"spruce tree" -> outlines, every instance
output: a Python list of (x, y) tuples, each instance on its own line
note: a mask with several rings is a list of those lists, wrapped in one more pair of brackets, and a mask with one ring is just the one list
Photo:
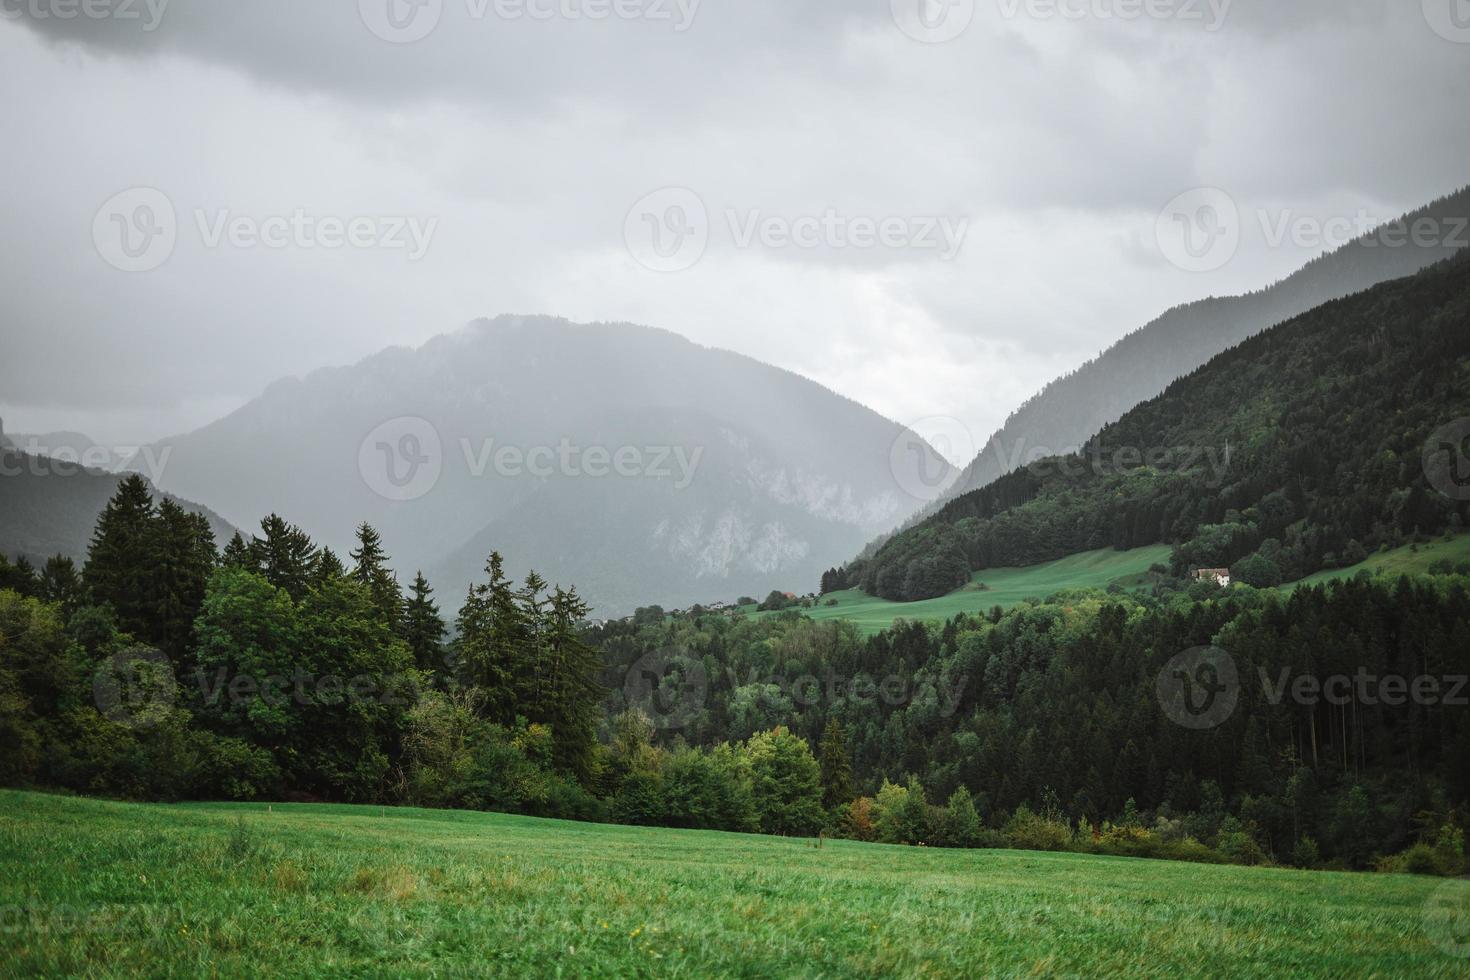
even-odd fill
[(59, 604), (69, 613), (79, 602), (81, 594), (81, 582), (73, 560), (69, 557), (58, 554), (51, 557), (46, 563), (42, 570), (39, 583), (40, 597), (46, 601)]
[(413, 653), (416, 665), (422, 670), (436, 670), (442, 663), (446, 628), (433, 597), (433, 590), (421, 571), (415, 575), (400, 623), (400, 634)]
[(149, 580), (152, 574), (149, 564), (149, 543), (153, 528), (154, 506), (149, 486), (141, 476), (134, 474), (119, 481), (116, 491), (105, 506), (96, 523), (83, 572), (83, 581), (94, 603), (111, 605), (117, 628), (140, 638), (148, 636), (151, 615)]
[(305, 532), (272, 513), (262, 521), (261, 527), (264, 536), (252, 542), (251, 551), (260, 573), (273, 585), (283, 590), (295, 601), (300, 602), (312, 584), (318, 557), (317, 548)]
[(317, 589), (329, 586), (338, 580), (347, 577), (347, 571), (345, 566), (332, 549), (323, 547), (317, 559), (314, 574), (314, 584)]
[(819, 746), (821, 782), (823, 789), (823, 806), (829, 809), (849, 803), (853, 799), (852, 764), (845, 733), (839, 721), (834, 717), (828, 721)]
[(565, 590), (557, 587), (549, 602), (542, 645), (548, 673), (547, 681), (545, 721), (552, 726), (556, 766), (585, 783), (592, 778), (596, 743), (596, 727), (602, 713), (601, 704), (607, 692), (600, 682), (604, 664), (601, 652), (586, 643), (582, 634), (582, 626), (589, 608), (574, 589)]
[(492, 552), (487, 562), (488, 582), (472, 586), (460, 614), (461, 650), (467, 681), (483, 689), (485, 713), (488, 719), (503, 724), (512, 724), (522, 712), (517, 695), (525, 667), (530, 630), (520, 596), (504, 573), (503, 558), (498, 552)]
[(355, 565), (351, 574), (354, 579), (368, 589), (382, 622), (391, 629), (397, 629), (403, 602), (401, 590), (393, 573), (388, 566), (389, 559), (383, 546), (379, 532), (366, 522), (362, 522), (356, 530), (358, 547), (349, 553)]
[(255, 571), (257, 567), (252, 550), (238, 530), (223, 549), (221, 556), (221, 565), (225, 567), (232, 567), (250, 571)]
[(212, 530), (203, 516), (189, 513), (171, 499), (163, 498), (154, 517), (148, 557), (150, 575), (148, 603), (151, 613), (146, 635), (178, 664), (189, 646), (194, 621), (203, 603), (208, 582), (217, 558)]

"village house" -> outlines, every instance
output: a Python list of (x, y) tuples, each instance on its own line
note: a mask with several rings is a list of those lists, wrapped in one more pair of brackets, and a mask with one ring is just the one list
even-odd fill
[(1231, 583), (1231, 576), (1228, 568), (1202, 569), (1193, 570), (1192, 577), (1197, 581), (1207, 581), (1212, 580), (1221, 587), (1228, 587)]

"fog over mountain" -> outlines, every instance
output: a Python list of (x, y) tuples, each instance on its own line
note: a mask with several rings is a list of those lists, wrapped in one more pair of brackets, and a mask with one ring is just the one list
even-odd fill
[(896, 423), (807, 379), (730, 352), (702, 347), (669, 332), (625, 324), (576, 324), (546, 317), (505, 316), (436, 338), (417, 349), (391, 348), (358, 363), (276, 383), (247, 405), (208, 426), (149, 448), (167, 461), (158, 479), (170, 492), (207, 501), (240, 527), (254, 527), (266, 513), (278, 512), (345, 556), (357, 521), (367, 520), (380, 529), (402, 581), (422, 568), (451, 605), (496, 548), (518, 576), (532, 568), (554, 582), (578, 586), (602, 615), (626, 613), (639, 603), (685, 604), (815, 585), (820, 572), (911, 512), (931, 486), (952, 475), (942, 457)]

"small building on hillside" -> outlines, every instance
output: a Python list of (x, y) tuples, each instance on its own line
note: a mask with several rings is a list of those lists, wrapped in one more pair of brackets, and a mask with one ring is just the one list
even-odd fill
[(1193, 570), (1192, 577), (1197, 581), (1213, 581), (1221, 587), (1228, 587), (1231, 583), (1231, 576), (1228, 568), (1202, 569)]

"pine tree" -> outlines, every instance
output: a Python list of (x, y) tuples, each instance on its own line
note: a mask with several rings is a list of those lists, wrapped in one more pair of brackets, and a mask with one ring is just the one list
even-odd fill
[(510, 725), (521, 712), (516, 693), (526, 662), (530, 630), (518, 593), (504, 573), (502, 555), (493, 551), (485, 566), (490, 581), (471, 587), (459, 619), (461, 651), (468, 682), (482, 688), (485, 694), (484, 709), (489, 720)]
[(260, 572), (271, 584), (283, 590), (295, 601), (299, 602), (305, 596), (313, 581), (318, 557), (317, 548), (305, 532), (272, 513), (263, 520), (261, 525), (264, 537), (255, 539), (251, 546), (252, 557)]
[(151, 613), (149, 580), (152, 574), (148, 554), (154, 514), (154, 506), (149, 486), (141, 476), (134, 474), (119, 481), (117, 489), (98, 517), (83, 572), (83, 581), (94, 603), (111, 605), (119, 629), (140, 638), (148, 636)]
[(315, 587), (319, 589), (326, 587), (349, 575), (345, 566), (332, 549), (324, 546), (317, 557), (313, 577)]
[(203, 603), (208, 582), (217, 560), (213, 534), (204, 516), (189, 513), (171, 499), (163, 498), (154, 517), (148, 557), (151, 576), (148, 600), (151, 611), (149, 626), (146, 635), (177, 663), (181, 661), (189, 645), (193, 624)]
[(416, 665), (422, 670), (437, 669), (441, 664), (443, 656), (443, 642), (446, 628), (433, 597), (433, 590), (422, 572), (418, 572), (413, 580), (410, 597), (405, 603), (400, 625), (400, 634), (413, 653)]
[(839, 721), (834, 717), (827, 722), (819, 747), (821, 782), (823, 789), (823, 806), (829, 809), (849, 803), (853, 799), (852, 764), (844, 730)]
[(231, 567), (243, 569), (249, 571), (257, 571), (257, 566), (251, 549), (239, 531), (236, 531), (221, 553), (221, 565), (225, 567)]
[(574, 589), (566, 590), (556, 587), (549, 602), (542, 641), (548, 672), (545, 720), (552, 727), (556, 767), (587, 784), (593, 775), (597, 725), (602, 713), (601, 704), (607, 692), (599, 681), (604, 665), (602, 653), (586, 643), (582, 635), (582, 625), (589, 608)]
[(81, 596), (81, 582), (73, 560), (69, 557), (58, 554), (48, 559), (42, 570), (39, 583), (40, 597), (46, 601), (59, 604), (68, 612), (76, 606)]
[(395, 576), (388, 566), (388, 557), (382, 545), (380, 534), (368, 522), (362, 522), (356, 530), (358, 547), (349, 553), (355, 564), (352, 573), (353, 578), (368, 589), (379, 612), (382, 622), (391, 629), (397, 629), (403, 603), (402, 593)]
[(522, 654), (522, 667), (517, 675), (518, 699), (524, 707), (524, 715), (532, 721), (548, 721), (551, 683), (551, 675), (554, 671), (551, 652), (547, 645), (548, 617), (548, 600), (544, 594), (548, 583), (533, 570), (528, 575), (519, 596), (526, 626), (527, 642)]

